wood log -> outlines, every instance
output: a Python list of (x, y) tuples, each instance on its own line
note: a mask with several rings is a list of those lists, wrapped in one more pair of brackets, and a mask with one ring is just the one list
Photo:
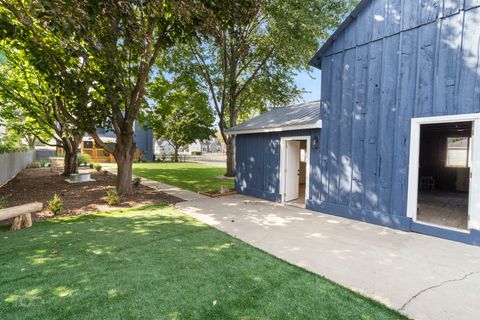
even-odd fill
[(41, 211), (43, 207), (43, 204), (39, 202), (32, 202), (34, 203), (30, 203), (13, 207), (8, 208), (0, 209), (0, 221), (9, 219), (17, 217), (21, 215), (28, 214), (36, 212)]
[(20, 230), (24, 228), (28, 228), (32, 226), (31, 212), (26, 214), (23, 214), (14, 218), (11, 228), (12, 231), (16, 231)]

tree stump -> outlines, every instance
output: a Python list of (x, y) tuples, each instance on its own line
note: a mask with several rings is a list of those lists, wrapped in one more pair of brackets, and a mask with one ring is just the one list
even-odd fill
[(17, 231), (24, 228), (28, 228), (32, 226), (32, 222), (31, 213), (26, 213), (28, 214), (23, 214), (14, 218), (11, 228), (12, 231)]

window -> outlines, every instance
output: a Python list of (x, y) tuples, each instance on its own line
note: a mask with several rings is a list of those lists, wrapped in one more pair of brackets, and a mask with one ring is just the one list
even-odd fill
[(302, 162), (306, 162), (306, 150), (304, 149), (300, 149), (300, 161)]
[(447, 149), (446, 166), (448, 167), (465, 168), (470, 167), (470, 156), (471, 158), (470, 149), (470, 143), (471, 137), (447, 137)]

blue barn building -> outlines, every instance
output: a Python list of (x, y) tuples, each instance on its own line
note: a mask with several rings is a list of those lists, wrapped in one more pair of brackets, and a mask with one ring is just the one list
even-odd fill
[(236, 189), (241, 193), (275, 201), (299, 205), (317, 211), (408, 231), (413, 231), (472, 244), (480, 244), (480, 138), (475, 137), (480, 128), (480, 0), (363, 0), (325, 43), (311, 60), (311, 64), (322, 71), (321, 101), (275, 109), (230, 129), (236, 136)]

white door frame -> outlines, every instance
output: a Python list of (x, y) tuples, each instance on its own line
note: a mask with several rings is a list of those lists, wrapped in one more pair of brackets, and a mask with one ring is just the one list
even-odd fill
[(306, 140), (306, 167), (305, 190), (305, 200), (307, 200), (309, 195), (310, 173), (310, 162), (311, 140), (311, 136), (293, 136), (291, 137), (282, 137), (280, 141), (280, 163), (279, 178), (280, 188), (279, 188), (281, 196), (281, 202), (284, 202), (285, 196), (285, 185), (286, 181), (285, 177), (286, 163), (286, 142), (290, 140)]
[(416, 118), (411, 119), (410, 147), (409, 162), (408, 189), (407, 212), (407, 217), (411, 217), (413, 221), (417, 222), (418, 189), (419, 171), (420, 141), (420, 129), (421, 125), (426, 124), (447, 123), (456, 122), (472, 121), (473, 136), (472, 151), (472, 159), (470, 169), (469, 200), (468, 215), (469, 213), (468, 229), (480, 229), (480, 197), (474, 197), (473, 195), (480, 194), (480, 113), (473, 114), (453, 115)]

